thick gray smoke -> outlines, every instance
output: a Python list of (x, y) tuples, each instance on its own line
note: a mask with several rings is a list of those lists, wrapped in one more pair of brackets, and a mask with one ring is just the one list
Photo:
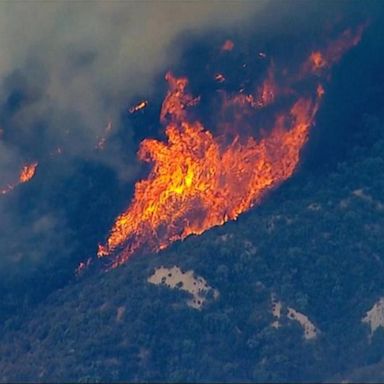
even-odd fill
[(118, 124), (117, 115), (137, 92), (150, 92), (155, 74), (164, 70), (178, 59), (179, 51), (175, 48), (170, 52), (170, 44), (182, 31), (200, 31), (214, 26), (230, 28), (236, 24), (242, 23), (264, 4), (260, 2), (202, 1), (185, 2), (163, 1), (142, 2), (138, 1), (121, 2), (115, 1), (85, 2), (54, 1), (28, 2), (1, 2), (0, 7), (0, 80), (3, 84), (1, 96), (3, 100), (14, 84), (24, 87), (24, 92), (28, 92), (28, 105), (12, 117), (12, 127), (33, 142), (35, 122), (44, 121), (47, 127), (44, 138), (45, 143), (36, 148), (58, 145), (63, 145), (69, 154), (80, 154), (86, 145), (96, 142), (109, 121)]

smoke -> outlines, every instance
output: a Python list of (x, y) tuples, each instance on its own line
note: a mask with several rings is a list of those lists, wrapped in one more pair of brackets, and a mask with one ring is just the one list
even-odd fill
[[(26, 2), (0, 2), (0, 188), (16, 181), (22, 165), (31, 161), (38, 161), (39, 165), (35, 179), (0, 200), (0, 267), (4, 274), (23, 265), (35, 265), (70, 253), (76, 242), (71, 237), (76, 228), (76, 220), (86, 215), (80, 205), (87, 207), (90, 200), (89, 191), (83, 184), (96, 182), (85, 179), (83, 166), (73, 166), (73, 158), (81, 163), (94, 160), (109, 167), (125, 182), (132, 180), (135, 175), (135, 146), (129, 141), (132, 136), (131, 127), (122, 126), (121, 115), (130, 106), (137, 94), (149, 94), (156, 91), (155, 79), (179, 60), (182, 47), (172, 43), (182, 34), (188, 35), (214, 28), (236, 29), (252, 20), (254, 15), (265, 6), (265, 2), (199, 1), (188, 2), (158, 1), (147, 2), (135, 1), (52, 2), (42, 1)], [(110, 121), (115, 132), (127, 128), (125, 143), (111, 143), (105, 151), (98, 154), (94, 147)], [(99, 190), (92, 188), (92, 195), (103, 196), (102, 185), (98, 185)], [(63, 158), (58, 164), (54, 155), (59, 147)], [(74, 191), (71, 202), (68, 184), (72, 182)]]
[(4, 2), (0, 4), (0, 61), (1, 101), (9, 106), (6, 112), (3, 107), (2, 125), (6, 125), (6, 136), (13, 145), (32, 156), (40, 157), (57, 146), (62, 146), (68, 155), (77, 155), (91, 149), (109, 122), (117, 129), (122, 109), (127, 108), (133, 96), (139, 92), (151, 93), (154, 77), (177, 60), (180, 52), (174, 47), (169, 51), (171, 42), (183, 31), (200, 31), (206, 28), (232, 26), (253, 14), (264, 3), (243, 2), (239, 3), (214, 1), (208, 2), (197, 1), (193, 2), (56, 2), (36, 1), (32, 2)]

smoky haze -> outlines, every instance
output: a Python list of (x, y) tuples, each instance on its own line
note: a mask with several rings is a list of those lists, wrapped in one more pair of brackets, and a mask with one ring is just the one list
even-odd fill
[(153, 81), (155, 75), (177, 61), (179, 53), (175, 46), (169, 51), (170, 43), (183, 31), (202, 30), (209, 27), (228, 27), (250, 17), (263, 3), (240, 2), (150, 2), (57, 2), (36, 1), (32, 2), (4, 2), (0, 4), (0, 77), (2, 84), (1, 99), (12, 104), (7, 116), (3, 117), (5, 140), (11, 141), (14, 147), (21, 150), (21, 156), (39, 157), (58, 146), (62, 146), (69, 155), (77, 155), (94, 145), (110, 120), (116, 128), (121, 109), (128, 106), (132, 96), (139, 92), (149, 93), (154, 86)]

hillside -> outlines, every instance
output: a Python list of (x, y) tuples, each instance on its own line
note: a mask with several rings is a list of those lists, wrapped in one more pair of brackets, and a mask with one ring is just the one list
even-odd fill
[[(229, 2), (222, 8), (215, 2), (196, 2), (196, 8), (181, 2), (117, 2), (111, 4), (52, 2), (48, 7), (0, 5), (4, 39), (10, 52), (0, 64), (0, 382), (379, 382), (384, 380), (384, 42), (384, 9), (381, 1), (331, 2), (296, 0), (297, 1)], [(14, 36), (26, 36), (22, 43), (15, 45)]]
[[(252, 381), (280, 381), (327, 380), (338, 374), (345, 378), (354, 369), (379, 363), (384, 353), (382, 339), (384, 329), (380, 327), (370, 336), (370, 327), (361, 320), (383, 294), (382, 279), (384, 269), (383, 238), (384, 142), (381, 120), (367, 119), (365, 131), (372, 140), (355, 147), (333, 172), (314, 176), (304, 169), (285, 185), (267, 197), (261, 205), (239, 219), (197, 237), (191, 237), (156, 255), (138, 256), (122, 267), (111, 272), (91, 273), (53, 294), (23, 318), (8, 320), (2, 330), (0, 372), (3, 381), (23, 381), (34, 376), (42, 381), (154, 380), (191, 381), (201, 380)], [(156, 269), (162, 266), (171, 268), (176, 265), (184, 272), (192, 270), (219, 293), (218, 297), (208, 293), (201, 310), (188, 306), (187, 302), (192, 296), (185, 291), (154, 285), (147, 281)], [(300, 323), (287, 317), (288, 307), (306, 316), (318, 330), (316, 337), (307, 339)], [(281, 304), (280, 320), (272, 314), (273, 303), (277, 299)]]

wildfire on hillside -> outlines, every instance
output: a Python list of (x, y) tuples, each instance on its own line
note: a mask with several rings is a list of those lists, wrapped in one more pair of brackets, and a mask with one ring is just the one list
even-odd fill
[[(206, 129), (202, 122), (191, 117), (189, 112), (202, 100), (187, 93), (188, 79), (167, 74), (169, 89), (161, 108), (160, 119), (165, 126), (166, 141), (147, 139), (142, 141), (138, 154), (140, 160), (150, 163), (152, 167), (146, 179), (136, 182), (133, 200), (127, 210), (117, 217), (105, 245), (99, 245), (98, 257), (112, 256), (111, 268), (124, 264), (135, 253), (143, 251), (156, 252), (165, 248), (175, 241), (184, 239), (191, 234), (198, 235), (212, 227), (221, 225), (230, 220), (235, 220), (241, 214), (260, 202), (265, 193), (279, 185), (293, 174), (299, 163), (301, 151), (307, 140), (324, 91), (323, 82), (329, 77), (328, 70), (343, 54), (360, 40), (363, 28), (359, 28), (355, 31), (346, 30), (337, 38), (322, 48), (309, 52), (305, 61), (299, 65), (294, 73), (287, 73), (285, 68), (277, 68), (271, 59), (264, 79), (253, 93), (222, 91), (221, 114), (230, 114), (231, 120), (221, 124), (216, 134)], [(243, 128), (246, 123), (245, 116), (258, 116), (267, 107), (270, 114), (269, 126), (263, 127), (258, 136), (251, 134), (249, 130)], [(227, 52), (233, 49), (233, 43), (228, 39), (220, 50)], [(307, 81), (305, 91), (301, 91), (303, 81)], [(263, 60), (267, 57), (263, 52)]]

